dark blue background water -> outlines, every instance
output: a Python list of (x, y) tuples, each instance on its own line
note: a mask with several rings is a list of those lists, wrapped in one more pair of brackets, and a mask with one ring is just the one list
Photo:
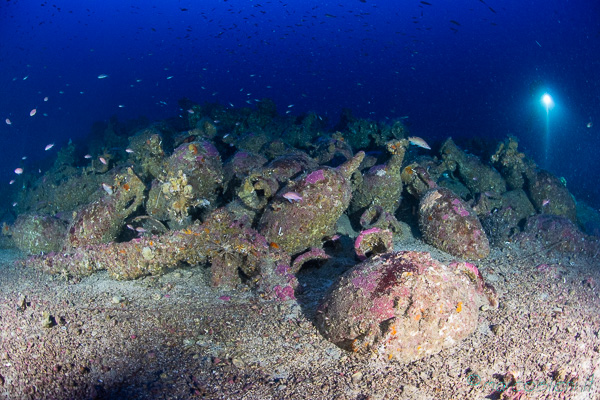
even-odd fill
[[(49, 155), (43, 146), (54, 141), (57, 149), (71, 138), (85, 138), (94, 122), (116, 115), (122, 121), (144, 115), (154, 120), (181, 115), (176, 101), (185, 96), (197, 102), (219, 102), (240, 107), (263, 97), (275, 99), (279, 113), (315, 111), (335, 125), (343, 107), (351, 108), (356, 116), (382, 120), (406, 117), (412, 133), (434, 143), (451, 135), (455, 138), (480, 137), (499, 142), (511, 133), (520, 139), (520, 148), (551, 172), (567, 178), (569, 188), (578, 198), (600, 207), (598, 147), (600, 143), (600, 6), (597, 1), (537, 0), (427, 0), (278, 1), (213, 1), (44, 1), (2, 0), (0, 7), (0, 119), (10, 118), (12, 125), (0, 124), (0, 194), (14, 176), (13, 169)], [(549, 111), (550, 153), (545, 160), (546, 111), (539, 99), (548, 90), (557, 105)], [(34, 107), (38, 112), (33, 118), (28, 115)]]

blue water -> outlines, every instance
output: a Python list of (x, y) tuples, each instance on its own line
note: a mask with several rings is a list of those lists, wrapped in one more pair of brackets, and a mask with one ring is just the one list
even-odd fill
[[(144, 115), (153, 120), (183, 115), (176, 101), (185, 96), (198, 103), (217, 102), (241, 107), (265, 97), (274, 99), (280, 113), (315, 111), (335, 126), (343, 108), (350, 108), (355, 116), (383, 120), (405, 117), (411, 132), (434, 144), (449, 136), (466, 139), (481, 138), (493, 144), (511, 134), (520, 139), (520, 147), (542, 167), (566, 178), (569, 189), (578, 199), (600, 208), (598, 149), (600, 142), (600, 4), (595, 1), (538, 0), (530, 1), (486, 0), (390, 0), (386, 1), (360, 0), (330, 2), (298, 0), (125, 1), (107, 0), (100, 2), (3, 0), (0, 6), (0, 132), (0, 192), (6, 201), (10, 195), (8, 184), (16, 167), (27, 168), (67, 143), (68, 139), (85, 140), (95, 121), (106, 121), (115, 114), (121, 122)], [(546, 111), (540, 101), (543, 92), (551, 93), (556, 105), (549, 113), (550, 150), (545, 157)], [(47, 143), (57, 143), (53, 150), (44, 152)], [(36, 107), (36, 116), (28, 115)]]

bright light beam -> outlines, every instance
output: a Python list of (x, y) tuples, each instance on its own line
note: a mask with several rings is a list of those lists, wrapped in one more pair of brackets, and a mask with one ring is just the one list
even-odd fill
[(545, 105), (546, 109), (547, 112), (554, 107), (554, 102), (551, 96), (547, 93), (546, 93), (542, 96), (541, 100), (544, 105)]
[(546, 168), (549, 168), (549, 156), (550, 140), (549, 117), (549, 110), (554, 107), (554, 102), (551, 96), (547, 93), (544, 93), (541, 99), (542, 104), (545, 106), (546, 112), (546, 120), (545, 155), (545, 160)]

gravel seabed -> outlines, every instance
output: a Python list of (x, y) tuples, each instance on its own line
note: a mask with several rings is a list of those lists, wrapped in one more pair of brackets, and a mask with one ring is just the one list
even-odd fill
[[(210, 287), (208, 267), (176, 269), (163, 276), (122, 282), (111, 280), (104, 272), (75, 282), (22, 267), (17, 261), (24, 255), (12, 250), (0, 250), (0, 399), (424, 399), (500, 399), (503, 384), (512, 380), (519, 390), (527, 391), (521, 399), (600, 399), (600, 280), (599, 257), (557, 252), (534, 243), (506, 243), (477, 264), (486, 280), (494, 285), (500, 297), (500, 308), (481, 312), (478, 329), (460, 344), (409, 365), (378, 361), (374, 355), (347, 353), (324, 339), (312, 324), (316, 306), (336, 277), (348, 268), (348, 262), (330, 262), (320, 267), (306, 267), (298, 274), (303, 293), (297, 293), (297, 301), (266, 301), (245, 288), (227, 291)], [(453, 258), (411, 238), (396, 244), (396, 250), (430, 251), (440, 262), (449, 262)]]

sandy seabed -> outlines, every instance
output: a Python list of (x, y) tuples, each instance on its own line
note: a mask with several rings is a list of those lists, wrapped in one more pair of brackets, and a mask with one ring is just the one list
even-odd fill
[[(247, 289), (228, 291), (209, 287), (209, 268), (201, 267), (174, 270), (165, 275), (126, 282), (113, 281), (103, 272), (76, 282), (24, 268), (16, 261), (23, 255), (8, 249), (0, 252), (0, 398), (5, 399), (471, 399), (501, 399), (503, 385), (511, 380), (523, 394), (522, 399), (600, 399), (600, 256), (562, 253), (535, 243), (504, 243), (502, 248), (494, 248), (488, 258), (477, 263), (486, 281), (495, 286), (500, 298), (499, 309), (481, 312), (478, 329), (464, 341), (437, 354), (407, 365), (380, 361), (374, 355), (347, 353), (324, 339), (313, 324), (316, 306), (336, 277), (349, 267), (338, 260), (317, 268), (305, 268), (298, 274), (302, 291), (294, 302), (265, 301)], [(428, 251), (443, 263), (453, 258), (411, 238), (396, 244), (396, 250)]]

